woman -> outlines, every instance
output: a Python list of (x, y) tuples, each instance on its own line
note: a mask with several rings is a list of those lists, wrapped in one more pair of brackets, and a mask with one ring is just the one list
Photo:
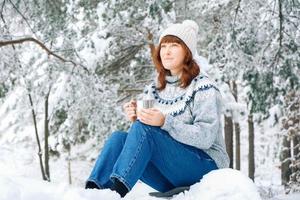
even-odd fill
[(128, 132), (119, 131), (115, 132), (110, 136), (97, 160), (92, 172), (86, 183), (86, 188), (96, 188), (100, 189), (109, 188), (116, 191), (123, 197), (128, 193), (139, 179), (153, 188), (161, 192), (165, 192), (178, 187), (191, 185), (199, 181), (204, 175), (213, 170), (220, 168), (228, 167), (229, 163), (222, 134), (220, 99), (220, 93), (212, 81), (201, 73), (199, 66), (195, 63), (198, 26), (194, 21), (187, 20), (180, 24), (173, 24), (165, 30), (160, 37), (159, 44), (153, 57), (158, 75), (156, 80), (146, 88), (144, 94), (155, 99), (154, 108), (136, 110), (136, 101), (125, 103), (124, 110), (127, 117), (133, 123)]

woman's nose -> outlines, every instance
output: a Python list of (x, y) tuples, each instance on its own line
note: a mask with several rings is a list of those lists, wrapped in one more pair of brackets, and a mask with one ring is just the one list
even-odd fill
[(166, 53), (169, 54), (170, 54), (171, 50), (170, 52), (170, 47), (166, 47)]

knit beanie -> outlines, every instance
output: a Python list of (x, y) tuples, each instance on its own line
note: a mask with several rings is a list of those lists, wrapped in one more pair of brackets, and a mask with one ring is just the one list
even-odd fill
[(181, 39), (186, 45), (190, 50), (194, 58), (196, 54), (197, 40), (197, 36), (199, 27), (198, 26), (196, 22), (192, 20), (186, 20), (181, 23), (172, 24), (167, 28), (163, 31), (159, 39), (159, 43), (160, 43), (162, 38), (167, 35), (172, 35), (177, 37)]

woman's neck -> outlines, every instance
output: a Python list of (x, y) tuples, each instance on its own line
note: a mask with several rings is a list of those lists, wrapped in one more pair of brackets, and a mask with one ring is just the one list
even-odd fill
[(182, 70), (178, 71), (170, 71), (170, 75), (173, 76), (181, 77), (182, 74)]

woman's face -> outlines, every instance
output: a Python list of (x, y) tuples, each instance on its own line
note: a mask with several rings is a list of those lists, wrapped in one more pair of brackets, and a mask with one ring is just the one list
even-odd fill
[(180, 44), (176, 43), (161, 43), (160, 54), (160, 58), (161, 56), (162, 63), (165, 69), (170, 70), (172, 76), (173, 75), (180, 75), (184, 66), (184, 63), (185, 53), (184, 49)]

